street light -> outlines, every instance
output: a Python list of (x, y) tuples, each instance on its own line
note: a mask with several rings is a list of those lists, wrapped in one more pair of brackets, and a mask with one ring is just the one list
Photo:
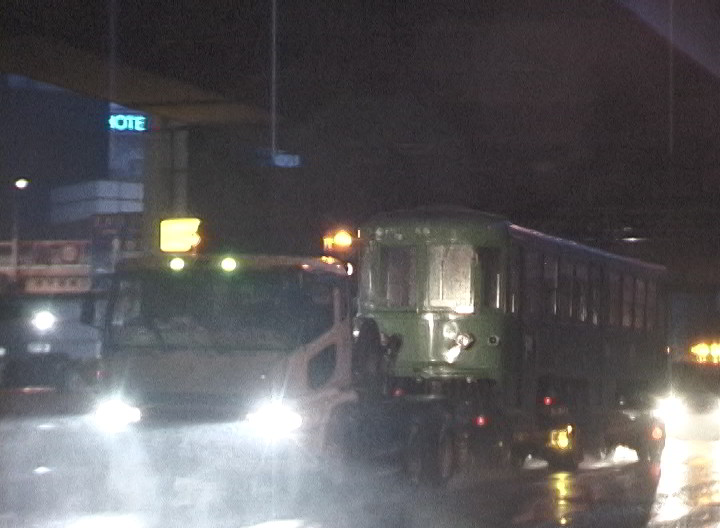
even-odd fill
[[(12, 201), (12, 245), (11, 243), (12, 258), (13, 280), (17, 280), (19, 256), (19, 193), (16, 192)], [(25, 178), (19, 178), (13, 183), (18, 192), (26, 189), (29, 185), (29, 180)]]

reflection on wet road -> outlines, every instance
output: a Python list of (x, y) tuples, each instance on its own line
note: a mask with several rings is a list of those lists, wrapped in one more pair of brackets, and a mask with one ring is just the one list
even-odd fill
[[(333, 487), (307, 500), (291, 519), (278, 510), (262, 520), (239, 519), (233, 511), (222, 508), (212, 487), (204, 487), (203, 480), (175, 484), (191, 487), (186, 500), (172, 508), (142, 501), (152, 495), (153, 480), (142, 478), (143, 472), (131, 464), (131, 446), (125, 443), (122, 451), (128, 474), (122, 479), (135, 494), (105, 510), (92, 512), (67, 504), (43, 517), (32, 512), (0, 511), (0, 526), (33, 526), (154, 528), (160, 526), (207, 527), (214, 526), (251, 526), (259, 528), (399, 528), (469, 527), (518, 528), (574, 526), (578, 527), (657, 528), (720, 527), (720, 442), (685, 441), (669, 439), (660, 465), (639, 464), (633, 451), (618, 449), (611, 458), (601, 460), (587, 459), (575, 472), (552, 472), (542, 463), (529, 462), (523, 469), (494, 470), (455, 481), (445, 489), (411, 488), (392, 477), (344, 487)], [(138, 502), (144, 502), (143, 508), (132, 507)], [(47, 478), (47, 474), (36, 474), (37, 479)]]
[(720, 525), (720, 442), (709, 442), (687, 441), (669, 439), (662, 461), (662, 473), (652, 511), (651, 527), (700, 527)]

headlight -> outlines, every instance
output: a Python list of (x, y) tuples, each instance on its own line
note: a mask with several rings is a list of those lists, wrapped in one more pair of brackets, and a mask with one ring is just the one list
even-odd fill
[(45, 332), (51, 330), (54, 326), (56, 322), (56, 316), (51, 312), (46, 310), (42, 310), (35, 313), (31, 319), (31, 323), (38, 331)]
[(461, 333), (456, 336), (455, 340), (457, 344), (463, 349), (467, 349), (471, 347), (475, 340), (473, 335), (468, 333)]
[(282, 438), (289, 435), (300, 428), (302, 424), (302, 416), (287, 406), (280, 402), (273, 401), (265, 404), (247, 415), (246, 421), (254, 431), (265, 437), (272, 439)]
[(652, 414), (662, 420), (667, 424), (679, 423), (686, 419), (688, 410), (686, 406), (682, 400), (674, 395), (667, 396), (669, 397), (659, 399), (656, 407)]
[(107, 432), (119, 432), (123, 430), (130, 424), (139, 422), (143, 414), (140, 409), (126, 403), (119, 399), (111, 399), (100, 402), (97, 406), (93, 415), (94, 420), (98, 427)]

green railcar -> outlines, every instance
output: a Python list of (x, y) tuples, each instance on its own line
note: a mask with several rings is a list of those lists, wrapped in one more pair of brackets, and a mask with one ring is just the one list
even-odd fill
[(517, 226), (504, 218), (468, 209), (423, 209), (380, 214), (359, 228), (361, 247), (357, 335), (363, 322), (373, 321), (389, 349), (388, 374), (392, 384), (413, 383), (433, 392), (447, 392), (483, 379), (496, 389), (506, 406), (531, 411), (551, 389), (572, 408), (595, 411), (613, 405), (624, 392), (660, 384), (666, 361), (665, 347), (664, 268)]

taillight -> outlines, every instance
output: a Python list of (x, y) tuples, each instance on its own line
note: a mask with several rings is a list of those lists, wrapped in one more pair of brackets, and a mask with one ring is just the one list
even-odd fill
[(105, 380), (109, 378), (109, 373), (107, 370), (99, 369), (95, 371), (95, 378), (97, 381), (101, 381)]
[(549, 406), (553, 405), (554, 401), (553, 397), (547, 396), (545, 398), (544, 396), (543, 402), (545, 406)]
[(405, 390), (399, 387), (393, 390), (392, 395), (395, 397), (400, 397), (404, 395), (405, 395)]
[(651, 433), (651, 438), (656, 441), (657, 441), (661, 440), (664, 436), (664, 432), (661, 426), (656, 425), (652, 428)]
[(489, 424), (489, 418), (483, 415), (477, 415), (473, 420), (473, 424), (477, 427), (483, 427)]

